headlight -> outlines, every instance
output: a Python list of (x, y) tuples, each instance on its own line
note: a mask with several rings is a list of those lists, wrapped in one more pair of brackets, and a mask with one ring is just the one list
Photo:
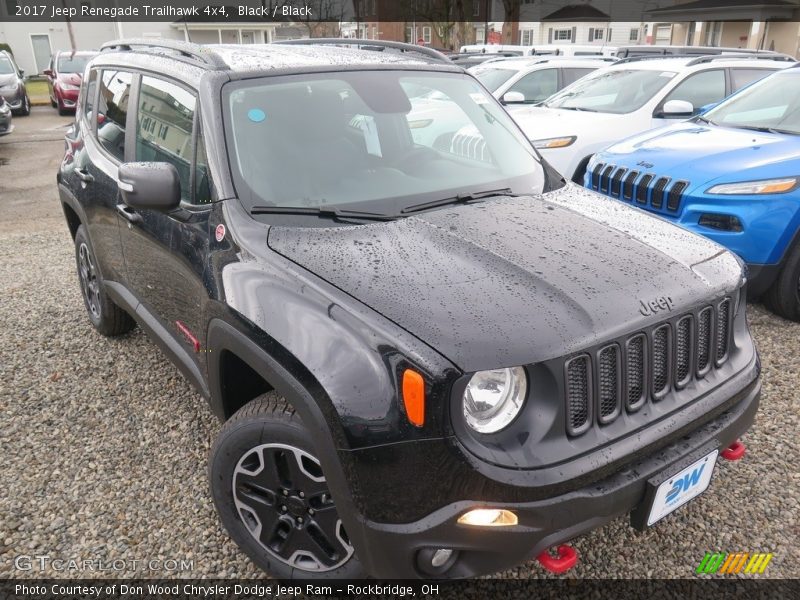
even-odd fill
[(531, 140), (531, 142), (536, 149), (551, 149), (567, 147), (573, 144), (577, 140), (576, 136), (566, 136), (568, 137), (548, 138), (549, 139)]
[(709, 194), (742, 195), (751, 195), (768, 194), (789, 192), (797, 186), (798, 180), (797, 176), (788, 178), (764, 180), (714, 185), (705, 192)]
[(65, 91), (69, 91), (78, 90), (80, 86), (65, 83), (61, 83), (60, 85), (61, 89)]
[(501, 430), (513, 421), (523, 406), (527, 390), (527, 380), (523, 367), (514, 367), (477, 372), (473, 375), (468, 384), (463, 397), (463, 410), (467, 424), (474, 430), (480, 433), (494, 433)]

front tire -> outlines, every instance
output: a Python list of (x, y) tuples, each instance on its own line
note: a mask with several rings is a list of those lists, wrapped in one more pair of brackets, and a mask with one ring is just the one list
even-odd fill
[(31, 106), (29, 97), (26, 93), (23, 99), (22, 105), (17, 114), (20, 116), (29, 116), (31, 111)]
[(223, 427), (211, 451), (209, 473), (211, 492), (223, 525), (231, 537), (259, 568), (279, 579), (304, 578), (362, 578), (364, 573), (340, 519), (318, 460), (312, 436), (291, 407), (274, 391), (253, 400), (238, 411)]
[(765, 294), (763, 298), (764, 304), (772, 311), (783, 318), (794, 321), (800, 321), (800, 243), (796, 243), (790, 252), (776, 280)]
[(75, 251), (78, 274), (81, 292), (90, 322), (102, 334), (108, 336), (116, 336), (126, 333), (135, 327), (135, 321), (123, 310), (114, 303), (107, 295), (94, 253), (83, 224), (77, 230), (75, 237)]

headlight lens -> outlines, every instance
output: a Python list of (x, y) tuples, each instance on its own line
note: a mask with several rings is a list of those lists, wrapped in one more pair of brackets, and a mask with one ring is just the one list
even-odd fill
[(716, 185), (708, 189), (706, 193), (713, 194), (738, 195), (751, 195), (781, 193), (787, 192), (792, 190), (797, 186), (798, 180), (797, 176), (788, 178), (774, 179), (744, 182)]
[(494, 433), (503, 429), (514, 420), (523, 406), (527, 390), (527, 381), (524, 369), (520, 366), (479, 372), (473, 375), (468, 384), (463, 397), (463, 409), (466, 422), (474, 430), (480, 433)]
[(551, 149), (567, 147), (573, 144), (577, 138), (576, 136), (566, 136), (568, 137), (548, 138), (549, 139), (531, 140), (531, 142), (536, 149)]
[(60, 86), (62, 90), (69, 91), (78, 90), (79, 86), (74, 85), (65, 83), (61, 83)]

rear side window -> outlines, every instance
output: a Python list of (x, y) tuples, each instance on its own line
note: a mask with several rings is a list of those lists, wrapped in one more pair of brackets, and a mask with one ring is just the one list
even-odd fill
[(538, 102), (543, 100), (554, 94), (558, 91), (558, 75), (556, 69), (542, 69), (544, 70), (535, 71), (525, 76), (512, 86), (509, 91), (522, 93), (525, 98), (525, 102)]
[(562, 71), (563, 84), (562, 87), (565, 87), (573, 83), (579, 79), (595, 70), (596, 69), (590, 68), (563, 68)]
[(772, 73), (773, 71), (766, 69), (731, 69), (731, 78), (732, 92), (740, 89)]
[(97, 111), (97, 137), (100, 144), (115, 158), (120, 161), (124, 160), (125, 134), (125, 129), (132, 76), (129, 72), (117, 71), (103, 71), (100, 82), (100, 90)]
[(192, 93), (173, 83), (143, 75), (140, 88), (135, 149), (136, 161), (157, 162), (168, 162), (175, 166), (180, 178), (182, 200), (189, 202), (192, 196), (191, 171), (193, 156), (193, 142), (192, 135), (196, 104), (196, 98)]
[(700, 108), (708, 104), (717, 103), (725, 97), (725, 75), (722, 69), (699, 72), (688, 77), (683, 81), (665, 98), (665, 102), (672, 100), (682, 100), (690, 102), (693, 106), (696, 115)]

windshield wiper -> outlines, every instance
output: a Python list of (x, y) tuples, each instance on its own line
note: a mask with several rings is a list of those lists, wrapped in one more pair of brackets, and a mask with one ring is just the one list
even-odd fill
[(276, 206), (255, 206), (250, 209), (251, 215), (267, 214), (314, 215), (328, 217), (350, 219), (360, 219), (378, 221), (389, 221), (397, 219), (397, 216), (380, 213), (375, 213), (362, 211), (341, 209), (326, 207), (298, 207)]
[(699, 116), (695, 117), (695, 121), (700, 122), (702, 122), (711, 125), (716, 125), (716, 123), (705, 117), (698, 115)]
[(419, 212), (433, 208), (453, 204), (467, 203), (491, 197), (502, 196), (516, 196), (509, 187), (497, 189), (458, 195), (428, 202), (411, 205), (404, 208), (400, 211), (403, 214)]
[(731, 124), (732, 127), (760, 132), (769, 133), (774, 133), (793, 134), (794, 132), (789, 131), (775, 128), (762, 126), (751, 126), (736, 124)]
[(557, 108), (565, 110), (571, 110), (585, 112), (599, 112), (598, 110), (580, 107), (572, 106), (566, 107), (568, 106), (559, 106), (561, 107), (557, 107)]

